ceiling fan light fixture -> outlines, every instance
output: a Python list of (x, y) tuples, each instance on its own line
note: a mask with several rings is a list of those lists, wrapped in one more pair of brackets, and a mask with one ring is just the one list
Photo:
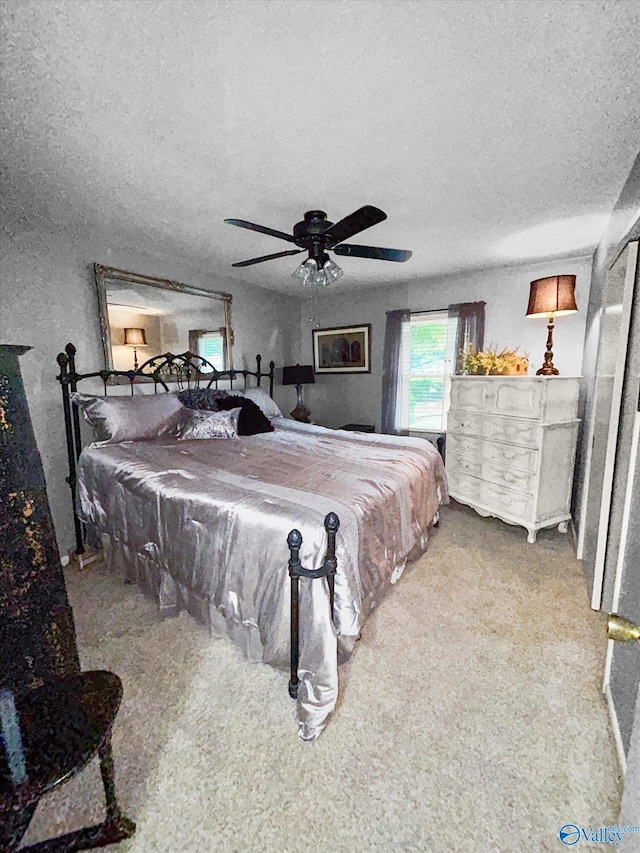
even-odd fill
[(322, 268), (322, 272), (324, 273), (325, 280), (324, 284), (327, 285), (338, 281), (344, 274), (343, 269), (338, 266), (333, 260), (329, 259), (325, 263)]
[(343, 270), (329, 258), (325, 262), (321, 268), (318, 267), (318, 263), (312, 258), (307, 258), (295, 271), (290, 277), (305, 285), (318, 286), (326, 286), (340, 279), (344, 274)]
[(292, 273), (291, 278), (303, 284), (309, 284), (312, 276), (314, 276), (317, 271), (317, 267), (315, 263), (312, 259), (307, 259), (301, 263), (297, 269)]

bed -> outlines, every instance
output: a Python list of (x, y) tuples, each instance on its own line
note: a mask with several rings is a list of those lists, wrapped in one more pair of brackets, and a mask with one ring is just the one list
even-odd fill
[[(262, 406), (269, 415), (270, 431), (221, 439), (180, 437), (174, 429), (147, 439), (94, 443), (81, 451), (78, 440), (72, 437), (68, 455), (78, 461), (71, 473), (79, 529), (99, 534), (109, 566), (127, 580), (135, 582), (157, 601), (161, 616), (175, 615), (184, 609), (216, 635), (227, 634), (248, 659), (286, 668), (290, 661), (292, 608), (288, 570), (298, 557), (308, 576), (299, 577), (297, 688), (297, 721), (300, 738), (313, 741), (324, 727), (338, 696), (338, 662), (349, 658), (364, 623), (410, 560), (423, 552), (441, 505), (448, 500), (443, 464), (435, 447), (426, 440), (328, 429), (284, 418), (263, 390)], [(79, 426), (77, 406), (84, 406), (76, 387), (80, 379), (99, 376), (107, 383), (105, 373), (78, 375), (66, 349), (67, 363), (60, 359), (67, 426)], [(331, 585), (313, 578), (327, 566), (327, 542), (335, 536), (335, 575), (329, 565)], [(244, 387), (228, 393), (247, 395), (247, 384), (268, 375), (271, 395), (274, 374), (261, 374), (259, 360), (257, 372), (241, 371)], [(206, 381), (219, 389), (221, 374)]]

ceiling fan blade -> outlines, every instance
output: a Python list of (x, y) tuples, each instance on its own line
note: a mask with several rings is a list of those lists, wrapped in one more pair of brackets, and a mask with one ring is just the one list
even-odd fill
[(262, 233), (282, 239), (291, 242), (295, 241), (293, 236), (281, 231), (255, 224), (239, 219), (225, 219), (224, 222), (233, 225), (250, 230)]
[(255, 258), (232, 264), (233, 267), (243, 267), (282, 257), (294, 255), (304, 252), (306, 250), (300, 249), (302, 250), (290, 250)]
[(404, 250), (384, 248), (350, 244), (340, 244), (331, 249), (335, 254), (340, 255), (375, 259), (398, 262), (404, 262), (410, 259), (413, 253), (409, 250)]
[(387, 216), (383, 211), (367, 204), (331, 226), (325, 231), (323, 236), (329, 239), (330, 243), (336, 244), (376, 224), (385, 220)]

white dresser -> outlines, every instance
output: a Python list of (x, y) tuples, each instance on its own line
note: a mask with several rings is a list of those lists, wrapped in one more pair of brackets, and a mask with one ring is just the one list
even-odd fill
[(579, 422), (577, 418), (579, 379), (574, 377), (454, 376), (451, 380), (451, 394), (447, 425), (446, 452), (446, 470), (451, 497), (474, 508), (478, 513), (497, 517), (508, 523), (523, 526), (528, 530), (528, 542), (534, 543), (539, 529), (556, 525), (561, 532), (566, 532), (569, 518), (577, 433)]

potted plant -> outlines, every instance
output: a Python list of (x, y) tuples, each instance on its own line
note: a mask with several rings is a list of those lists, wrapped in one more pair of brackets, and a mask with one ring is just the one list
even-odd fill
[(520, 352), (518, 348), (512, 349), (505, 347), (500, 351), (493, 345), (484, 350), (477, 351), (473, 345), (468, 345), (462, 356), (462, 370), (464, 374), (473, 375), (527, 375), (529, 361), (528, 354)]

